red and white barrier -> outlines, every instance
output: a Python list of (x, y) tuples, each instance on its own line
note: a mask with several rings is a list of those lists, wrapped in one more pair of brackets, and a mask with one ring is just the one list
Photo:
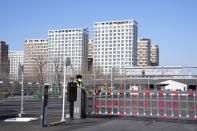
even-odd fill
[(166, 91), (136, 90), (104, 90), (102, 91), (96, 90), (93, 97), (93, 113), (97, 115), (101, 114), (106, 115), (117, 115), (138, 116), (154, 117), (169, 118), (181, 118), (196, 119), (197, 110), (196, 109), (196, 93), (192, 91), (184, 92), (174, 91), (168, 92), (170, 91)]

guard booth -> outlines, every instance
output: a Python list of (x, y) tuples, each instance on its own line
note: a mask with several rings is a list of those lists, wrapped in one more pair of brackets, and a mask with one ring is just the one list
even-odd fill
[(86, 91), (84, 89), (78, 88), (77, 87), (77, 83), (72, 81), (73, 82), (68, 82), (67, 87), (68, 95), (67, 99), (69, 103), (70, 110), (69, 115), (70, 113), (70, 118), (73, 119), (78, 119), (85, 118), (86, 116)]

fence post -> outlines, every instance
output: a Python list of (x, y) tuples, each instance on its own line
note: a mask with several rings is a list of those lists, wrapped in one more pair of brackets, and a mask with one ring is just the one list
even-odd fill
[(164, 113), (165, 118), (167, 114), (166, 113), (166, 108), (167, 108), (165, 104), (166, 104), (166, 94), (165, 91), (163, 95), (164, 97), (164, 107), (165, 105), (164, 112)]
[(160, 113), (159, 112), (159, 93), (157, 91), (157, 115), (158, 117)]
[(94, 89), (93, 98), (93, 114), (95, 114), (95, 108), (96, 104), (95, 97), (95, 91)]
[(101, 106), (102, 108), (101, 99), (101, 92), (99, 93), (100, 97), (100, 105), (99, 112), (101, 115)]
[(173, 96), (171, 91), (171, 106), (172, 114), (172, 118), (174, 116), (173, 107)]
[(105, 103), (106, 101), (105, 110), (105, 114), (107, 114), (107, 103), (108, 97), (107, 99), (108, 95), (107, 97), (107, 91), (105, 94), (105, 100), (106, 98)]
[(132, 100), (132, 91), (129, 93), (130, 95), (129, 99), (130, 98), (131, 98), (130, 107), (131, 105), (131, 110), (130, 114), (132, 117), (132, 111), (133, 107), (132, 102), (133, 98)]
[[(194, 96), (194, 103), (195, 105), (194, 105), (196, 109), (196, 95), (195, 93)], [(197, 113), (196, 115), (197, 110), (194, 111), (195, 117), (196, 118)]]
[(125, 89), (124, 96), (124, 115), (126, 115), (126, 109), (125, 111), (126, 106), (125, 101), (126, 103), (126, 91)]
[(180, 91), (178, 95), (179, 103), (179, 117), (181, 117), (181, 112), (180, 105), (181, 101), (180, 96)]
[(145, 106), (146, 102), (145, 99), (146, 101), (145, 96), (145, 90), (143, 93), (144, 99), (143, 99), (145, 104), (144, 105), (144, 115), (143, 113), (144, 117), (146, 113), (145, 112)]
[(186, 115), (187, 119), (189, 117), (188, 108), (188, 94), (186, 94), (186, 106), (187, 106), (186, 110), (187, 116)]
[[(118, 116), (120, 113), (119, 104), (118, 107)], [(119, 102), (119, 95), (120, 93), (118, 91), (117, 95), (118, 93), (118, 104)]]
[(138, 102), (139, 98), (139, 94), (137, 92), (137, 115), (139, 115)]
[(113, 105), (114, 101), (113, 96), (113, 92), (111, 93), (112, 101), (112, 112), (111, 112), (113, 115)]
[(47, 111), (48, 97), (48, 85), (46, 85), (42, 87), (42, 92), (43, 90), (42, 94), (43, 92), (42, 99), (42, 107), (41, 122), (41, 126), (43, 127), (47, 126)]
[(150, 91), (150, 108), (151, 106), (150, 110), (150, 114), (152, 117), (152, 93)]

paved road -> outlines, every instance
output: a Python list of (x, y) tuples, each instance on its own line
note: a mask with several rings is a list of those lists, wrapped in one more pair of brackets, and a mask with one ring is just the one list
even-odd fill
[[(93, 116), (89, 115), (88, 118), (81, 120), (74, 120), (68, 121), (64, 124), (55, 126), (51, 126), (43, 128), (40, 127), (40, 121), (35, 121), (27, 123), (7, 123), (3, 121), (5, 117), (9, 117), (13, 116), (17, 114), (18, 110), (20, 110), (20, 101), (14, 100), (16, 101), (0, 101), (0, 131), (22, 131), (20, 130), (27, 131), (64, 131), (68, 130), (79, 131), (112, 131), (110, 130), (117, 131), (123, 130), (134, 131), (159, 131), (157, 130), (164, 131), (196, 131), (197, 129), (197, 121), (182, 120), (162, 119), (154, 118), (132, 117), (128, 117), (108, 116), (109, 117), (101, 116)], [(62, 100), (60, 99), (49, 99), (48, 110), (48, 123), (61, 120), (61, 110), (62, 106), (61, 104)], [(25, 111), (28, 115), (36, 117), (40, 117), (40, 101), (38, 100), (32, 100), (24, 103)], [(68, 103), (66, 103), (66, 112), (68, 112)]]

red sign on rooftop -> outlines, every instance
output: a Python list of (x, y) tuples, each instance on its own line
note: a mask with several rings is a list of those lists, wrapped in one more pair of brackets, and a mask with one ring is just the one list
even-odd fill
[(125, 24), (125, 22), (123, 21), (119, 21), (121, 22), (117, 22), (117, 24)]

